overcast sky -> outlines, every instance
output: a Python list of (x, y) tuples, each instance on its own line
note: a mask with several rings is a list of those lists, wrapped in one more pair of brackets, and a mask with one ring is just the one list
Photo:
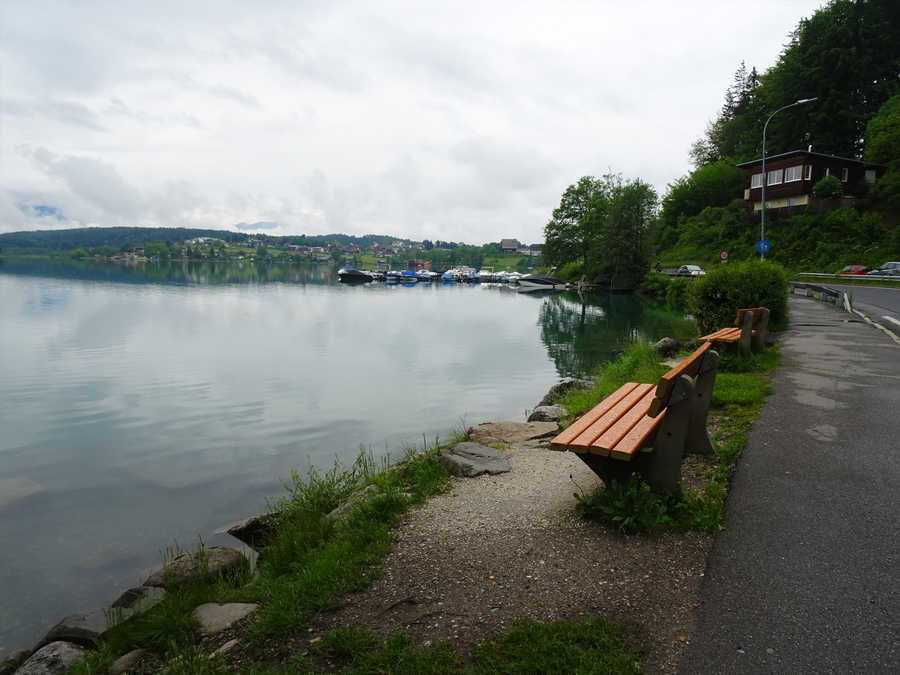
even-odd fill
[(565, 188), (583, 175), (613, 172), (652, 183), (662, 197), (667, 184), (690, 170), (688, 149), (723, 103), (724, 92), (741, 60), (762, 71), (774, 64), (792, 29), (823, 3), (798, 0), (687, 2), (629, 0), (476, 2), (329, 1), (179, 2), (4, 1), (0, 2), (0, 231), (97, 225), (163, 225), (263, 231), (272, 234), (371, 233), (481, 243), (512, 236), (528, 243), (543, 241), (543, 229)]

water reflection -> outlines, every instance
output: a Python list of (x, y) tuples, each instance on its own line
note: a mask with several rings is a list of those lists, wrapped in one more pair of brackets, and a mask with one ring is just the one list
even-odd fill
[(629, 344), (654, 340), (666, 335), (681, 340), (694, 335), (694, 321), (675, 316), (661, 305), (643, 300), (635, 295), (617, 294), (584, 294), (566, 292), (554, 294), (544, 299), (539, 312), (542, 340), (560, 375), (576, 377), (592, 371), (596, 366), (610, 358)]

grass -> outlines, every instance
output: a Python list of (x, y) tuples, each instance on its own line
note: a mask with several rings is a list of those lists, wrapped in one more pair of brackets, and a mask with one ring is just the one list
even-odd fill
[(384, 639), (376, 639), (370, 632), (352, 628), (342, 628), (331, 631), (312, 649), (307, 665), (312, 671), (339, 668), (341, 672), (352, 674), (374, 673), (417, 674), (435, 673), (484, 675), (496, 673), (641, 673), (640, 654), (627, 645), (622, 628), (598, 618), (575, 622), (561, 621), (542, 623), (526, 620), (517, 621), (507, 634), (493, 637), (478, 646), (467, 663), (454, 652), (447, 642), (439, 642), (427, 648), (416, 648), (408, 637), (402, 634), (394, 634)]

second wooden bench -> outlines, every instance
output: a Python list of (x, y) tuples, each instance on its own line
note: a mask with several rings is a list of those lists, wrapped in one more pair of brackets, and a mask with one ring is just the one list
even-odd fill
[(659, 379), (657, 385), (627, 382), (551, 440), (550, 449), (572, 451), (608, 484), (613, 480), (626, 481), (632, 472), (638, 472), (656, 493), (680, 489), (681, 458), (686, 450), (710, 454), (713, 450), (706, 429), (706, 419), (719, 358), (711, 343), (707, 342)]
[(763, 306), (757, 308), (739, 309), (733, 327), (724, 328), (699, 338), (699, 341), (737, 344), (738, 352), (743, 356), (747, 356), (752, 352), (758, 352), (764, 348), (768, 332), (769, 310)]

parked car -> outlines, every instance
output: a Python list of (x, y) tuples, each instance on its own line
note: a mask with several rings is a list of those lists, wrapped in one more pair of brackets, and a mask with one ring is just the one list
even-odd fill
[(705, 275), (706, 273), (700, 266), (687, 264), (689, 265), (681, 265), (676, 272), (676, 276), (681, 277), (692, 277)]
[(841, 270), (840, 275), (864, 275), (868, 273), (871, 269), (869, 266), (852, 264), (846, 266)]
[(866, 273), (869, 275), (894, 276), (900, 276), (900, 262), (895, 261), (884, 262), (880, 267), (871, 270)]

